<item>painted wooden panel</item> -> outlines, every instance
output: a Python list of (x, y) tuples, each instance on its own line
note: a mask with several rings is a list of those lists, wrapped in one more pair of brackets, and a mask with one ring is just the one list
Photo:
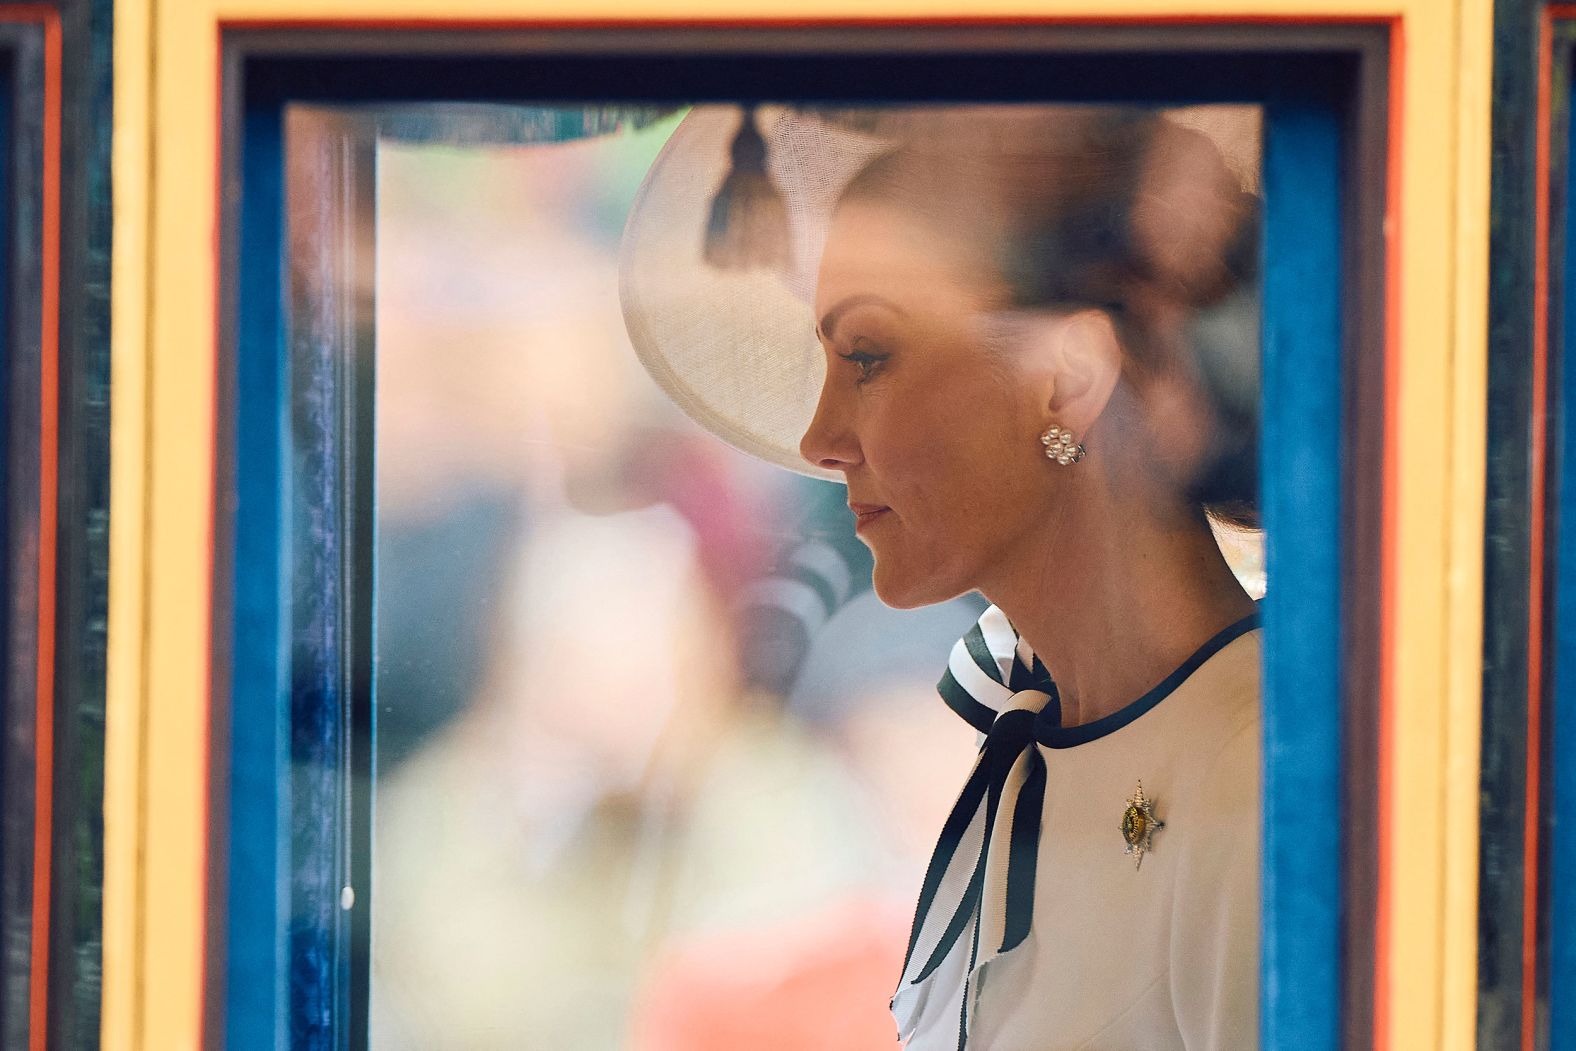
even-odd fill
[[(465, 17), (500, 22), (873, 19), (1114, 19), (1378, 20), (1393, 25), (1395, 147), (1390, 215), (1392, 320), (1387, 346), (1394, 388), (1387, 439), (1392, 516), (1386, 543), (1381, 814), (1386, 833), (1381, 886), (1407, 890), (1384, 899), (1377, 1041), (1382, 1046), (1471, 1047), (1475, 898), (1475, 797), (1458, 786), (1476, 779), (1477, 652), (1481, 618), (1483, 287), (1486, 246), (1488, 6), (1480, 2), (1136, 3), (1120, 7), (1048, 2), (959, 7), (880, 2), (738, 7), (723, 3), (522, 5), (488, 0), (470, 5)], [(215, 272), (218, 34), (222, 22), (440, 22), (453, 10), (427, 3), (188, 3), (157, 8), (126, 0), (117, 5), (117, 165), (115, 493), (107, 819), (116, 823), (106, 849), (106, 1046), (192, 1047), (201, 1028), (207, 829), (210, 614)]]

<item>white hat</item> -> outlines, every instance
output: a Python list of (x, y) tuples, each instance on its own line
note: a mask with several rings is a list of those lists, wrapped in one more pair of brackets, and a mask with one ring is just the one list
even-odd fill
[[(872, 161), (936, 122), (1006, 118), (1001, 128), (1022, 128), (1025, 117), (1085, 107), (1012, 105), (808, 110), (783, 106), (697, 105), (681, 121), (645, 177), (626, 224), (620, 262), (621, 303), (632, 346), (655, 381), (695, 421), (736, 448), (801, 474), (842, 482), (841, 473), (813, 467), (798, 452), (801, 437), (811, 421), (824, 377), (825, 361), (812, 310), (819, 262), (833, 211), (848, 184)], [(1252, 106), (1203, 106), (1162, 111), (1165, 118), (1204, 132), (1245, 191), (1257, 189), (1261, 111)]]

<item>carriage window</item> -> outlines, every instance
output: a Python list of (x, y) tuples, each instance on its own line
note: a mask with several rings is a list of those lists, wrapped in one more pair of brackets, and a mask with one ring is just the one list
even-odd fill
[[(890, 1040), (889, 1001), (930, 851), (974, 757), (975, 735), (934, 693), (949, 652), (983, 610), (974, 595), (903, 613), (881, 605), (841, 487), (776, 470), (736, 453), (683, 419), (641, 368), (625, 327), (643, 259), (625, 260), (625, 301), (619, 305), (620, 238), (635, 190), (677, 117), (638, 130), (545, 147), (378, 146), (376, 158), (377, 554), (371, 1026), (375, 1045), (425, 1047), (447, 1038), (561, 1048), (717, 1048), (759, 1045), (803, 1027), (802, 1044), (831, 1024), (851, 1048)], [(1232, 546), (1247, 574), (1261, 566), (1252, 535), (1236, 531)], [(733, 106), (687, 118), (736, 123)]]
[[(1374, 245), (1356, 235), (1338, 175), (1355, 150), (1330, 87), (1349, 65), (1240, 55), (1178, 94), (1136, 92), (1103, 56), (1069, 57), (1046, 87), (1042, 54), (1003, 60), (989, 99), (879, 103), (854, 62), (828, 60), (820, 101), (796, 101), (798, 68), (787, 52), (741, 70), (726, 53), (684, 69), (701, 104), (654, 96), (637, 63), (562, 60), (524, 98), (623, 97), (577, 105), (497, 96), (522, 66), (445, 67), (464, 99), (392, 102), (420, 80), (280, 59), (249, 67), (232, 158), (233, 432), (234, 537), (224, 1026), (243, 1043), (670, 1049), (951, 1040), (1016, 1044), (1051, 1024), (1149, 1048), (1226, 1032), (1231, 1046), (1328, 1046), (1353, 993), (1340, 966), (1372, 903), (1361, 863), (1340, 861), (1343, 835), (1367, 844), (1368, 765), (1341, 757), (1373, 716), (1361, 705), (1329, 718), (1365, 680), (1340, 632), (1374, 602), (1346, 535), (1373, 536), (1374, 508), (1343, 503), (1376, 462), (1373, 421), (1346, 401), (1383, 394), (1347, 376), (1358, 337), (1373, 332)], [(923, 84), (928, 63), (966, 84), (976, 58), (931, 55), (920, 38), (893, 75)], [(1043, 1017), (999, 1010), (1038, 973), (1084, 974), (1032, 998)], [(1160, 54), (1155, 82), (1182, 83), (1202, 59)]]
[[(297, 390), (329, 389), (333, 346), (355, 358), (336, 409), (371, 445), (298, 471), (321, 486), (354, 479), (336, 514), (375, 523), (305, 554), (371, 569), (359, 599), (371, 614), (371, 723), (306, 748), (372, 747), (371, 783), (345, 792), (349, 826), (370, 817), (370, 850), (347, 854), (341, 910), (369, 892), (370, 1036), (375, 1047), (424, 1047), (448, 1040), (571, 1049), (741, 1047), (833, 1020), (851, 1048), (891, 1040), (891, 1000), (928, 863), (988, 725), (959, 718), (952, 653), (988, 606), (976, 589), (915, 609), (889, 609), (871, 583), (881, 541), (857, 536), (852, 487), (787, 472), (810, 418), (771, 411), (823, 382), (813, 307), (818, 267), (882, 265), (900, 243), (833, 244), (835, 192), (850, 200), (884, 143), (868, 129), (964, 121), (1046, 135), (1043, 162), (1070, 184), (1099, 158), (1065, 157), (1075, 136), (1157, 135), (1175, 172), (1153, 165), (1132, 221), (1094, 212), (1123, 205), (1106, 187), (1084, 186), (1085, 210), (1052, 217), (1077, 243), (1012, 296), (932, 323), (1112, 324), (1127, 346), (1102, 423), (1039, 437), (1028, 468), (1075, 477), (1085, 434), (1120, 489), (1166, 480), (1168, 500), (1208, 509), (1244, 609), (1265, 592), (1262, 536), (1252, 515), (1258, 379), (1258, 196), (1261, 113), (1251, 106), (1108, 112), (1086, 108), (810, 113), (717, 106), (619, 114), (491, 108), (366, 113), (301, 106), (285, 119)], [(750, 124), (763, 126), (790, 242), (778, 268), (732, 266), (717, 257), (711, 192), (684, 197), (673, 168), (712, 186), (728, 178), (726, 150)], [(1118, 820), (1141, 770), (1107, 802), (1111, 854), (1157, 851), (1153, 878), (1168, 879), (1165, 832), (1124, 844)], [(719, 442), (674, 406), (686, 391), (738, 416)], [(839, 169), (812, 187), (784, 166), (816, 136)], [(1207, 460), (1236, 498), (1207, 506), (1197, 490)], [(1162, 819), (1178, 790), (1153, 763), (1147, 787)], [(1112, 449), (1141, 437), (1163, 457), (1139, 469)], [(1129, 257), (1151, 271), (1124, 284), (1095, 268)], [(1129, 221), (1152, 242), (1122, 254), (1108, 245)], [(1175, 330), (1149, 324), (1144, 307), (1188, 311)], [(1057, 208), (1012, 186), (1002, 208)], [(784, 394), (761, 371), (801, 367)], [(1131, 694), (1163, 699), (1167, 668)], [(302, 800), (323, 768), (297, 767)], [(924, 296), (952, 295), (959, 285), (945, 274)], [(1241, 784), (1255, 796), (1257, 742)], [(1256, 894), (1238, 902), (1256, 929)], [(963, 420), (934, 422), (976, 440)]]

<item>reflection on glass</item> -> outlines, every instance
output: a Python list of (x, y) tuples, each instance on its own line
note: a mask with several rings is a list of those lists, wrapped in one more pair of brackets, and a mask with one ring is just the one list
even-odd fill
[[(735, 1048), (806, 1025), (845, 1033), (848, 1048), (890, 1043), (889, 989), (903, 952), (914, 886), (953, 788), (927, 770), (967, 771), (975, 741), (935, 699), (933, 684), (946, 651), (981, 609), (969, 600), (903, 615), (886, 609), (868, 591), (868, 558), (853, 536), (841, 489), (777, 473), (711, 441), (670, 408), (630, 351), (618, 305), (617, 249), (630, 198), (672, 122), (638, 133), (545, 147), (469, 149), (383, 145), (378, 152), (377, 368), (378, 542), (377, 783), (374, 849), (372, 1036), (374, 1047)], [(894, 764), (893, 744), (920, 765)]]
[[(454, 147), (381, 142), (376, 150), (377, 768), (373, 849), (372, 1046), (703, 1051), (757, 1047), (867, 1049), (893, 1046), (889, 1000), (903, 964), (922, 876), (981, 739), (935, 696), (949, 652), (987, 607), (978, 594), (898, 612), (878, 600), (842, 485), (782, 472), (717, 442), (672, 406), (630, 346), (630, 274), (620, 299), (620, 242), (636, 193), (679, 115), (643, 129), (551, 145)], [(805, 304), (815, 293), (804, 215), (794, 212), (791, 248), (774, 274), (742, 271), (727, 279)], [(1263, 594), (1262, 547), (1254, 531), (1216, 524), (1223, 548), (1250, 594)], [(650, 325), (713, 344), (732, 321), (707, 308), (647, 316)], [(832, 126), (856, 146), (850, 174), (876, 154), (858, 144), (876, 123), (844, 112)], [(685, 250), (699, 256), (709, 192), (670, 221), (696, 235)], [(1231, 140), (1241, 113), (1222, 119), (1244, 180), (1257, 168), (1257, 139)], [(682, 301), (693, 269), (663, 265), (645, 277)], [(822, 383), (820, 347), (809, 329), (790, 334), (813, 354), (804, 371), (812, 400)], [(681, 138), (710, 121), (732, 137), (737, 108), (697, 109)], [(809, 419), (784, 418), (771, 435), (795, 446)], [(1202, 126), (1219, 116), (1200, 109), (1177, 119)], [(733, 384), (748, 387), (751, 369), (733, 362)], [(1236, 378), (1255, 402), (1257, 376)]]
[(1210, 518), (1244, 527), (1257, 521), (1258, 113), (1250, 108), (1167, 112), (1138, 107), (1001, 105), (828, 111), (776, 106), (724, 107), (688, 115), (648, 174), (625, 235), (623, 306), (633, 347), (676, 405), (714, 434), (779, 466), (842, 480), (873, 560), (872, 589), (889, 606), (914, 609), (977, 591), (992, 603), (951, 657), (939, 690), (949, 707), (986, 737), (928, 864), (892, 1009), (909, 1051), (978, 1047), (1251, 1048), (1257, 1041), (1260, 636), (1255, 605), (1224, 557)]

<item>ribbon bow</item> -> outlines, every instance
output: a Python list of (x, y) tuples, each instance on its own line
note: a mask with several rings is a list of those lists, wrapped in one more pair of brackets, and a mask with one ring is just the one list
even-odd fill
[(891, 1006), (910, 1051), (963, 1047), (968, 1029), (971, 981), (980, 966), (1020, 945), (1031, 929), (1041, 820), (1047, 776), (1045, 762), (1036, 744), (1035, 726), (1043, 709), (1055, 705), (1048, 715), (1059, 716), (1056, 689), (1046, 669), (994, 605), (955, 646), (938, 690), (948, 705), (985, 736), (978, 758), (942, 830), (924, 877), (900, 984)]

